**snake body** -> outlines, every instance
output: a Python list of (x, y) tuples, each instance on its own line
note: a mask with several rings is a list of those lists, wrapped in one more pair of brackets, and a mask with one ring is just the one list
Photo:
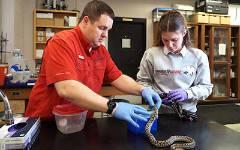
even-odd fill
[[(150, 118), (145, 127), (145, 133), (149, 139), (151, 144), (159, 148), (170, 147), (172, 149), (194, 149), (196, 145), (196, 144), (195, 140), (190, 137), (186, 136), (172, 136), (166, 140), (160, 141), (162, 140), (156, 140), (154, 136), (150, 131), (154, 121), (158, 118), (158, 111), (157, 107), (154, 107), (154, 111), (150, 117)], [(176, 142), (185, 142), (183, 143), (174, 143)]]

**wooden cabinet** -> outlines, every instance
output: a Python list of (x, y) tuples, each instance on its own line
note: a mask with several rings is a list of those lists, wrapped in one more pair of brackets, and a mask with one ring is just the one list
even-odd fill
[(39, 62), (42, 57), (43, 51), (45, 47), (46, 43), (47, 40), (51, 37), (57, 32), (68, 29), (71, 29), (75, 27), (78, 23), (79, 16), (79, 12), (75, 11), (56, 10), (38, 9), (34, 9), (33, 14), (33, 57), (35, 61), (36, 59), (36, 69), (40, 68), (37, 65), (42, 62)]
[(219, 25), (199, 24), (199, 32), (201, 33), (199, 37), (199, 48), (203, 50), (208, 55), (209, 59), (211, 74), (211, 80), (214, 85), (212, 95), (207, 99), (218, 101), (236, 101), (240, 98), (239, 91), (239, 79), (238, 75), (239, 65), (239, 27), (232, 27), (228, 25)]
[[(9, 100), (10, 105), (11, 107), (11, 111), (12, 109), (13, 114), (24, 114), (26, 107), (26, 101), (24, 100)], [(0, 102), (0, 112), (4, 112), (4, 103), (2, 102)]]
[[(16, 114), (23, 114), (25, 111), (26, 107), (29, 97), (31, 90), (31, 88), (25, 88), (21, 89), (2, 89), (3, 91), (7, 96), (13, 113)], [(4, 110), (4, 106), (3, 102), (0, 102), (0, 112), (3, 112)]]

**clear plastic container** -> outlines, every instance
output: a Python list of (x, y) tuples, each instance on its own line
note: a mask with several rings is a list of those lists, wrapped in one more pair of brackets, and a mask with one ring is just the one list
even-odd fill
[(87, 114), (87, 110), (85, 109), (80, 108), (72, 104), (65, 104), (63, 105), (59, 105), (55, 106), (53, 110), (53, 114), (55, 115), (55, 119), (58, 130), (65, 134), (67, 134), (81, 131), (84, 127)]

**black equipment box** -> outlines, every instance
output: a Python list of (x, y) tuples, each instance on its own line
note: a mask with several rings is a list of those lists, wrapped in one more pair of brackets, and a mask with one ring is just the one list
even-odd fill
[(201, 12), (211, 13), (218, 14), (228, 14), (228, 0), (197, 0), (195, 4), (195, 7), (196, 11)]

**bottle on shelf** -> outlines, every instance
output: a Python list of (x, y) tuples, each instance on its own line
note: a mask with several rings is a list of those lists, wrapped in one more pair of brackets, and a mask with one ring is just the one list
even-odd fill
[(23, 73), (23, 81), (26, 82), (30, 79), (31, 73), (29, 68), (28, 65), (26, 65), (24, 70)]

